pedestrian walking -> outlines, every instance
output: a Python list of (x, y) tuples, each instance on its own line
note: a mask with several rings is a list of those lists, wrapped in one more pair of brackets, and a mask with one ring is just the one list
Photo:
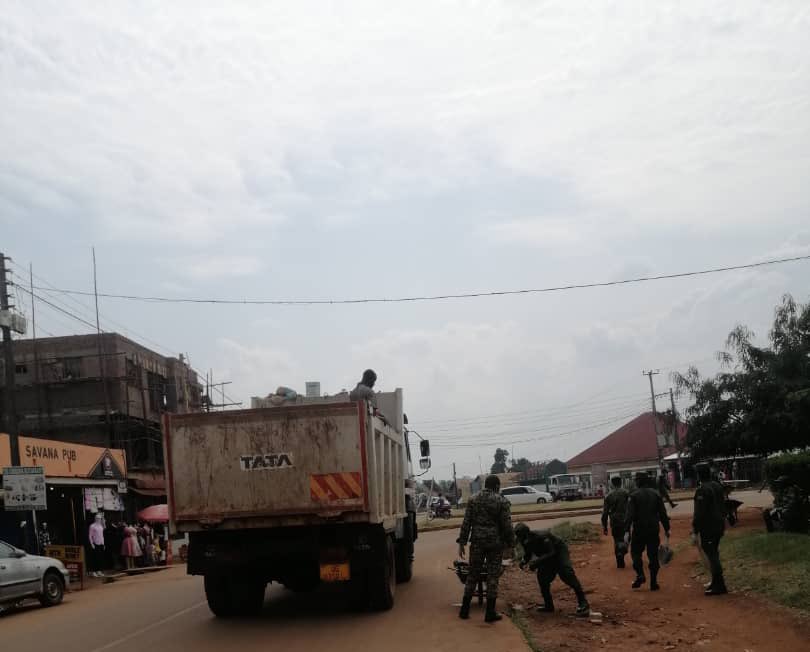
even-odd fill
[(589, 616), (590, 608), (583, 589), (573, 569), (567, 544), (548, 530), (531, 531), (525, 523), (520, 523), (515, 526), (515, 535), (524, 552), (524, 556), (520, 563), (522, 569), (528, 565), (529, 569), (537, 572), (537, 579), (545, 604), (537, 610), (551, 613), (555, 610), (550, 588), (552, 582), (558, 576), (563, 582), (574, 590), (578, 603), (576, 614), (580, 616)]
[(658, 550), (660, 543), (660, 528), (662, 524), (668, 541), (670, 532), (670, 522), (661, 495), (651, 486), (651, 480), (646, 473), (641, 472), (636, 474), (637, 489), (630, 494), (627, 505), (625, 542), (630, 542), (631, 557), (636, 576), (631, 588), (640, 588), (646, 581), (642, 556), (646, 549), (650, 574), (650, 591), (657, 591), (660, 587), (657, 580), (660, 566), (658, 556)]
[(658, 479), (658, 490), (664, 502), (669, 504), (671, 509), (677, 507), (677, 504), (673, 502), (669, 494), (670, 486), (667, 480), (667, 472), (665, 467), (662, 467)]
[(711, 576), (711, 581), (705, 591), (705, 595), (710, 596), (726, 594), (727, 590), (724, 580), (723, 571), (719, 554), (719, 544), (724, 533), (726, 513), (725, 504), (725, 492), (720, 483), (711, 479), (709, 465), (698, 464), (697, 469), (699, 484), (694, 497), (694, 509), (692, 527), (693, 538), (696, 543), (699, 537), (699, 544), (709, 561)]
[(625, 557), (627, 553), (627, 545), (624, 540), (626, 515), (629, 492), (622, 487), (622, 479), (618, 476), (611, 478), (612, 490), (605, 498), (601, 520), (604, 535), (608, 536), (608, 520), (610, 525), (610, 532), (614, 541), (614, 552), (618, 569), (625, 568)]
[(469, 500), (459, 536), (457, 540), (459, 557), (464, 559), (466, 542), (470, 540), (469, 572), (465, 586), (459, 617), (463, 619), (469, 618), (471, 601), (484, 569), (487, 574), (486, 622), (496, 622), (503, 618), (496, 612), (496, 603), (504, 548), (514, 546), (514, 533), (512, 529), (510, 504), (500, 493), (500, 480), (495, 474), (486, 477), (484, 490)]

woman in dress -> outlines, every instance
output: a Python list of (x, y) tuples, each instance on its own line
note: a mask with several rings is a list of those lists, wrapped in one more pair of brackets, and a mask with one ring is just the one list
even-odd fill
[(137, 528), (127, 525), (124, 529), (124, 538), (121, 549), (121, 553), (125, 560), (127, 569), (132, 569), (135, 565), (135, 559), (142, 556), (143, 552), (139, 544), (137, 536)]

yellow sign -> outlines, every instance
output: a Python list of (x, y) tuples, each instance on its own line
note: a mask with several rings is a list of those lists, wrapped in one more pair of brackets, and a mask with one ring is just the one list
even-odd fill
[(59, 560), (63, 562), (70, 575), (71, 590), (78, 584), (83, 588), (83, 584), (85, 564), (84, 546), (60, 545), (46, 545), (44, 553), (45, 555)]
[(45, 548), (45, 555), (51, 557), (55, 558), (63, 562), (80, 562), (84, 563), (84, 550), (83, 546), (62, 545), (47, 545)]
[(350, 580), (350, 568), (349, 563), (329, 563), (329, 564), (320, 564), (320, 579), (325, 582), (337, 582)]
[[(44, 466), (46, 477), (64, 477), (114, 479), (126, 478), (126, 458), (123, 450), (97, 447), (29, 437), (19, 437), (20, 461), (22, 466)], [(10, 445), (9, 435), (0, 433), (0, 467), (11, 466)]]

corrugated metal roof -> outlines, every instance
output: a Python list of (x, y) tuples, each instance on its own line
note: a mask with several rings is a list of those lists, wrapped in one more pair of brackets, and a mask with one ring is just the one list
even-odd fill
[[(647, 412), (640, 415), (574, 457), (567, 462), (568, 468), (586, 466), (596, 463), (610, 463), (640, 460), (653, 460), (657, 458), (656, 432), (652, 412)], [(681, 442), (685, 442), (686, 432), (686, 425), (678, 421), (678, 435)], [(662, 451), (664, 455), (674, 452), (674, 448), (666, 448)], [(659, 414), (659, 429), (663, 430), (663, 422)]]

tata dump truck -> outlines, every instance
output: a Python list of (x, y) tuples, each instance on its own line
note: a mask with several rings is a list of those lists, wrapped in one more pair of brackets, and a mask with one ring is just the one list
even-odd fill
[(206, 596), (211, 612), (222, 618), (255, 614), (263, 608), (266, 584), (277, 581), (292, 591), (311, 591), (323, 583), (342, 583), (353, 607), (386, 610), (393, 606), (396, 583), (411, 580), (414, 545), (417, 536), (410, 453), (402, 408), (402, 391), (376, 394), (377, 409), (365, 401), (351, 402), (345, 399), (298, 399), (294, 404), (256, 409), (171, 415), (164, 418), (164, 440), (171, 527), (174, 533), (188, 533), (188, 574), (203, 576)]

